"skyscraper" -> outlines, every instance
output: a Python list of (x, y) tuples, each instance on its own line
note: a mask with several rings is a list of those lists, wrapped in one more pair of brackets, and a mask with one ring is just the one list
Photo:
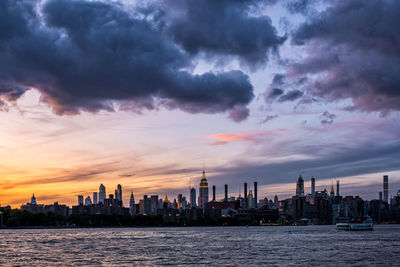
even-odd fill
[(116, 198), (120, 201), (122, 201), (122, 187), (119, 183), (117, 186), (117, 193)]
[(131, 192), (129, 206), (129, 211), (131, 215), (135, 215), (135, 202), (133, 192)]
[(214, 184), (212, 187), (212, 201), (215, 202), (216, 200), (216, 187)]
[(205, 174), (205, 172), (203, 169), (203, 173), (202, 178), (200, 183), (199, 194), (199, 206), (202, 208), (204, 208), (206, 203), (208, 203), (209, 199), (208, 184)]
[(92, 204), (92, 200), (91, 200), (90, 196), (87, 196), (86, 200), (85, 198), (85, 206), (90, 206)]
[(258, 199), (257, 194), (258, 194), (257, 187), (257, 182), (254, 182), (254, 198), (253, 203), (254, 201), (253, 205), (254, 206), (252, 207), (257, 209), (258, 204), (257, 206)]
[(229, 185), (225, 184), (225, 193), (224, 202), (227, 202), (228, 200), (228, 186)]
[(78, 195), (78, 204), (79, 206), (83, 205), (84, 200), (82, 195)]
[(337, 180), (337, 187), (336, 192), (336, 196), (339, 197), (339, 180)]
[(244, 183), (244, 205), (243, 205), (245, 209), (248, 208), (248, 202), (247, 187), (247, 183)]
[(190, 202), (192, 207), (196, 207), (196, 192), (195, 188), (191, 188), (190, 191)]
[(254, 208), (253, 206), (254, 202), (253, 204), (253, 199), (252, 190), (249, 190), (248, 199), (248, 208)]
[(98, 204), (98, 193), (97, 192), (93, 192), (93, 204)]
[(178, 209), (182, 208), (182, 204), (183, 196), (182, 194), (178, 194), (177, 197), (178, 205)]
[(103, 203), (104, 205), (104, 201), (106, 198), (106, 189), (104, 185), (102, 183), (99, 188), (99, 203)]
[(311, 193), (312, 197), (315, 197), (316, 196), (315, 187), (315, 178), (313, 177), (311, 177)]
[(388, 175), (384, 175), (383, 178), (383, 200), (384, 202), (388, 202)]
[(158, 207), (158, 195), (152, 195), (150, 198), (150, 214), (153, 215), (157, 215)]
[(334, 188), (333, 183), (332, 181), (330, 192), (330, 197), (334, 197)]
[(300, 174), (296, 185), (296, 196), (304, 196), (304, 181), (301, 175)]

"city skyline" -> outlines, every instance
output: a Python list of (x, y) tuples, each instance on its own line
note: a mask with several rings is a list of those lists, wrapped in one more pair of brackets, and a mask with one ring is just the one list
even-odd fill
[(70, 205), (85, 192), (93, 192), (101, 182), (108, 188), (121, 183), (128, 190), (140, 194), (176, 195), (194, 184), (204, 164), (211, 184), (216, 185), (219, 196), (223, 195), (223, 186), (230, 183), (232, 191), (239, 190), (241, 184), (257, 179), (259, 196), (292, 195), (292, 181), (303, 171), (305, 180), (315, 176), (318, 188), (329, 188), (333, 180), (340, 180), (341, 193), (373, 200), (381, 187), (378, 177), (388, 174), (391, 178), (388, 197), (400, 186), (399, 62), (397, 20), (398, 1), (358, 0), (332, 2), (323, 0), (307, 1), (288, 0), (278, 1), (158, 1), (131, 1), (43, 0), (23, 1), (5, 0), (0, 2), (2, 13), (0, 40), (0, 182), (0, 205), (18, 207), (34, 192), (45, 203), (59, 201)]
[[(203, 169), (200, 182), (198, 186), (192, 186), (168, 198), (168, 193), (165, 193), (165, 199), (171, 199), (171, 201), (181, 203), (183, 197), (187, 203), (193, 206), (193, 200), (195, 204), (194, 207), (205, 207), (205, 203), (212, 202), (227, 202), (227, 198), (242, 198), (247, 200), (251, 194), (251, 198), (245, 205), (252, 208), (264, 199), (282, 199), (289, 198), (293, 196), (299, 197), (303, 197), (307, 196), (314, 197), (316, 191), (320, 192), (324, 191), (333, 196), (339, 197), (354, 196), (350, 194), (339, 194), (339, 183), (341, 193), (342, 191), (340, 180), (331, 181), (330, 187), (320, 187), (316, 186), (316, 180), (314, 176), (308, 180), (303, 178), (302, 173), (298, 176), (297, 181), (293, 190), (293, 192), (286, 195), (280, 195), (270, 192), (270, 196), (265, 195), (258, 193), (258, 182), (250, 183), (244, 182), (244, 189), (239, 187), (238, 191), (228, 191), (228, 183), (223, 186), (223, 193), (218, 192), (215, 185), (209, 185), (206, 177), (206, 173)], [(113, 198), (121, 202), (121, 206), (131, 208), (132, 203), (135, 204), (135, 199), (143, 201), (139, 194), (130, 191), (122, 190), (122, 184), (115, 185), (116, 190), (108, 189), (101, 183), (97, 191), (90, 192), (86, 192), (81, 195), (75, 195), (75, 203), (62, 203), (68, 206), (79, 205), (89, 206), (93, 204), (103, 203), (106, 198), (113, 196)], [(375, 197), (365, 200), (372, 200), (381, 199), (388, 203), (392, 197), (398, 196), (400, 191), (400, 187), (389, 190), (389, 175), (383, 175), (383, 180), (381, 183), (381, 190), (377, 191)], [(144, 192), (143, 196), (157, 196), (161, 202), (163, 200), (162, 194)], [(206, 195), (206, 200), (201, 200), (200, 193), (204, 188), (208, 190), (202, 193)], [(37, 204), (35, 193), (32, 192), (31, 203)], [(51, 202), (44, 202), (40, 204), (54, 204)], [(103, 195), (103, 198), (96, 199), (98, 195)], [(355, 194), (358, 198), (361, 194)], [(60, 203), (56, 199), (54, 203)], [(195, 198), (198, 193), (198, 199)], [(21, 206), (27, 203), (25, 201)], [(247, 190), (247, 194), (243, 193)], [(76, 203), (76, 196), (78, 200)], [(212, 190), (210, 193), (210, 187)], [(389, 194), (392, 190), (392, 194)]]

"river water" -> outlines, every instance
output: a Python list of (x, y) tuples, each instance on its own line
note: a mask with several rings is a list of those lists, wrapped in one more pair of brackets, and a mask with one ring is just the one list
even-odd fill
[(345, 232), (337, 231), (334, 226), (260, 227), (228, 227), (130, 228), (64, 229), (0, 229), (0, 266), (78, 266), (82, 265), (109, 266), (185, 266), (189, 265), (202, 266), (346, 266), (400, 266), (400, 225), (377, 225), (373, 232)]

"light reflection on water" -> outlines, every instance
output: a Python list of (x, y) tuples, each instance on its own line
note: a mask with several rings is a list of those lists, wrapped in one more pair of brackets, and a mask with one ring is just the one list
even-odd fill
[(14, 265), (27, 266), (50, 266), (59, 265), (66, 266), (89, 265), (118, 266), (191, 265), (220, 266), (224, 265), (233, 266), (292, 265), (316, 266), (327, 265), (333, 266), (348, 265), (364, 266), (371, 265), (400, 266), (400, 225), (377, 225), (374, 232), (339, 232), (332, 226), (274, 227), (240, 227), (152, 228), (112, 228), (90, 229), (19, 229), (15, 230), (1, 229), (0, 234), (0, 266)]

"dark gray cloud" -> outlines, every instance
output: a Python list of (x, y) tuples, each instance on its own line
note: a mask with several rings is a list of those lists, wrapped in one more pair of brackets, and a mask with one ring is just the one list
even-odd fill
[(325, 111), (321, 114), (320, 118), (321, 120), (321, 124), (331, 124), (333, 123), (335, 118), (336, 118), (336, 115), (328, 112), (329, 111)]
[(274, 119), (280, 117), (277, 115), (267, 115), (261, 122), (262, 124)]
[(331, 101), (343, 99), (351, 99), (355, 109), (370, 111), (379, 111), (384, 114), (393, 110), (400, 110), (400, 59), (400, 27), (400, 1), (362, 0), (344, 1), (326, 2), (329, 6), (324, 11), (311, 14), (305, 23), (299, 26), (293, 35), (293, 44), (305, 46), (309, 51), (304, 60), (292, 65), (289, 71), (293, 77), (314, 76), (300, 90)]
[(123, 9), (121, 5), (109, 2), (52, 0), (44, 2), (36, 1), (19, 1), (5, 0), (0, 2), (0, 99), (16, 100), (29, 87), (36, 87), (43, 95), (42, 100), (50, 104), (57, 114), (75, 114), (83, 110), (93, 112), (100, 110), (114, 111), (113, 101), (123, 101), (125, 108), (138, 111), (142, 109), (153, 109), (160, 105), (173, 109), (177, 108), (192, 113), (202, 112), (207, 113), (230, 112), (232, 118), (238, 121), (247, 118), (246, 106), (253, 98), (253, 88), (247, 76), (242, 71), (219, 72), (210, 72), (199, 75), (192, 74), (186, 70), (192, 67), (192, 58), (171, 39), (167, 30), (158, 21), (138, 17)]
[(277, 97), (282, 95), (285, 92), (281, 89), (279, 88), (272, 88), (269, 94), (268, 95), (268, 99), (273, 99)]
[(298, 90), (292, 90), (290, 91), (289, 91), (283, 95), (282, 95), (278, 98), (278, 102), (280, 102), (293, 101), (298, 99), (302, 97), (304, 93)]
[(173, 0), (162, 3), (169, 6), (166, 24), (169, 24), (169, 29), (176, 41), (182, 45), (185, 50), (192, 54), (196, 54), (202, 52), (212, 56), (219, 55), (236, 56), (243, 62), (252, 67), (256, 64), (261, 64), (266, 62), (270, 52), (277, 52), (279, 46), (285, 41), (286, 37), (278, 36), (276, 29), (272, 25), (270, 18), (266, 16), (253, 16), (251, 11), (267, 4), (273, 4), (277, 1), (270, 1), (248, 0), (243, 1), (229, 0), (221, 0), (217, 1), (211, 0)]

